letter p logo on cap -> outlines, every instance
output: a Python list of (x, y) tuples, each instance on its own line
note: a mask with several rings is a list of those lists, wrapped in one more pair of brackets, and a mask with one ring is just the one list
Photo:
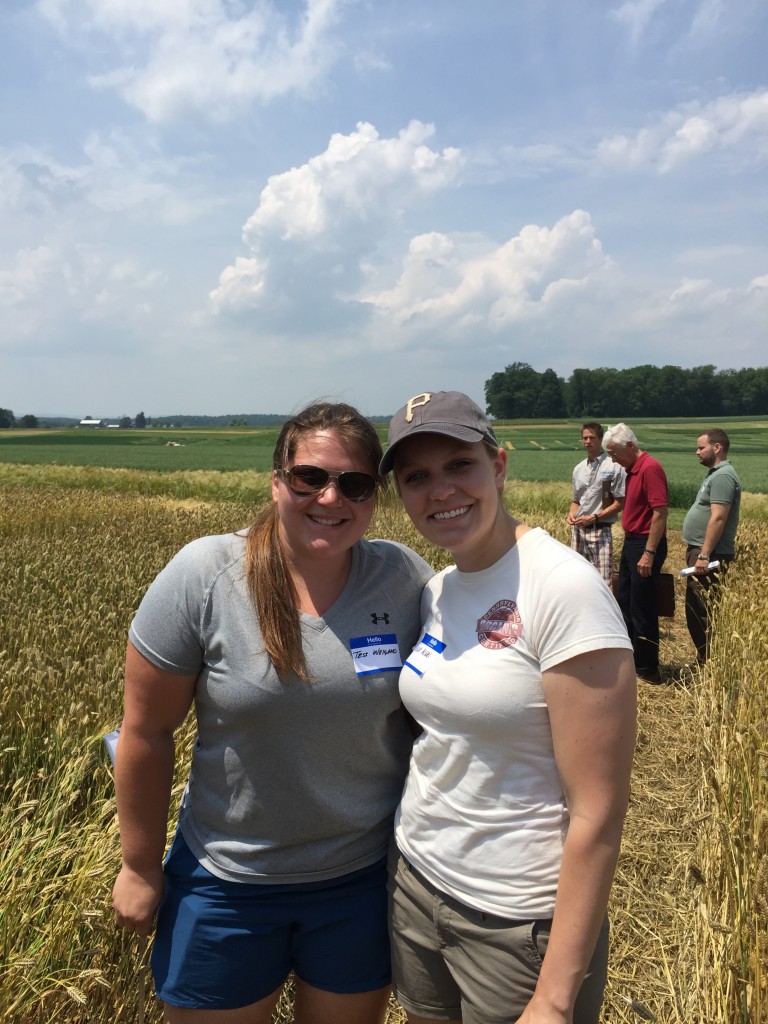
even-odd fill
[(432, 393), (422, 393), (412, 397), (407, 403), (405, 419), (409, 424), (413, 419), (413, 410), (417, 408), (422, 407), (429, 403), (432, 397)]

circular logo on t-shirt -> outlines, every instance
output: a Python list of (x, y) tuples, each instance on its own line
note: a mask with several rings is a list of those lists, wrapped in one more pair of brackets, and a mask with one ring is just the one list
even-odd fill
[(485, 648), (495, 650), (511, 646), (519, 639), (523, 632), (522, 620), (515, 602), (507, 599), (502, 599), (494, 604), (488, 612), (478, 620), (476, 628), (480, 644)]

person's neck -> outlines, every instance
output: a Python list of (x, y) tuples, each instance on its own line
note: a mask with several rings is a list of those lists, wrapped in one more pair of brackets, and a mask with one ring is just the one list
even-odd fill
[(340, 596), (348, 580), (352, 562), (352, 553), (349, 549), (340, 557), (332, 560), (314, 559), (295, 560), (286, 552), (287, 565), (296, 593), (299, 610), (321, 618)]
[(500, 512), (491, 532), (484, 544), (470, 551), (452, 553), (457, 568), (463, 572), (478, 572), (488, 568), (495, 564), (514, 546), (523, 534), (529, 531), (530, 527), (519, 521), (504, 510)]

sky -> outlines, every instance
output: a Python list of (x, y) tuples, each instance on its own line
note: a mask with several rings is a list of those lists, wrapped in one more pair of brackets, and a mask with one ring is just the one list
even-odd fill
[(295, 412), (316, 398), (349, 401), (368, 415), (389, 415), (418, 392), (458, 388), (484, 404), (484, 381), (515, 361), (568, 378), (575, 368), (713, 364), (719, 369), (768, 365), (768, 5), (760, 0), (230, 0), (2, 0), (0, 19), (0, 406), (21, 414), (103, 417)]

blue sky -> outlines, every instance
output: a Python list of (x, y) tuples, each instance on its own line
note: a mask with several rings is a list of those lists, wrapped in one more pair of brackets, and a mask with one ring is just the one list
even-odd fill
[(316, 397), (349, 400), (371, 415), (391, 412), (422, 390), (463, 389), (481, 402), (487, 377), (516, 360), (568, 377), (575, 367), (714, 364), (719, 369), (766, 365), (768, 348), (768, 4), (756, 0), (261, 0), (3, 0), (0, 29), (0, 405), (20, 414), (94, 416), (292, 412)]

